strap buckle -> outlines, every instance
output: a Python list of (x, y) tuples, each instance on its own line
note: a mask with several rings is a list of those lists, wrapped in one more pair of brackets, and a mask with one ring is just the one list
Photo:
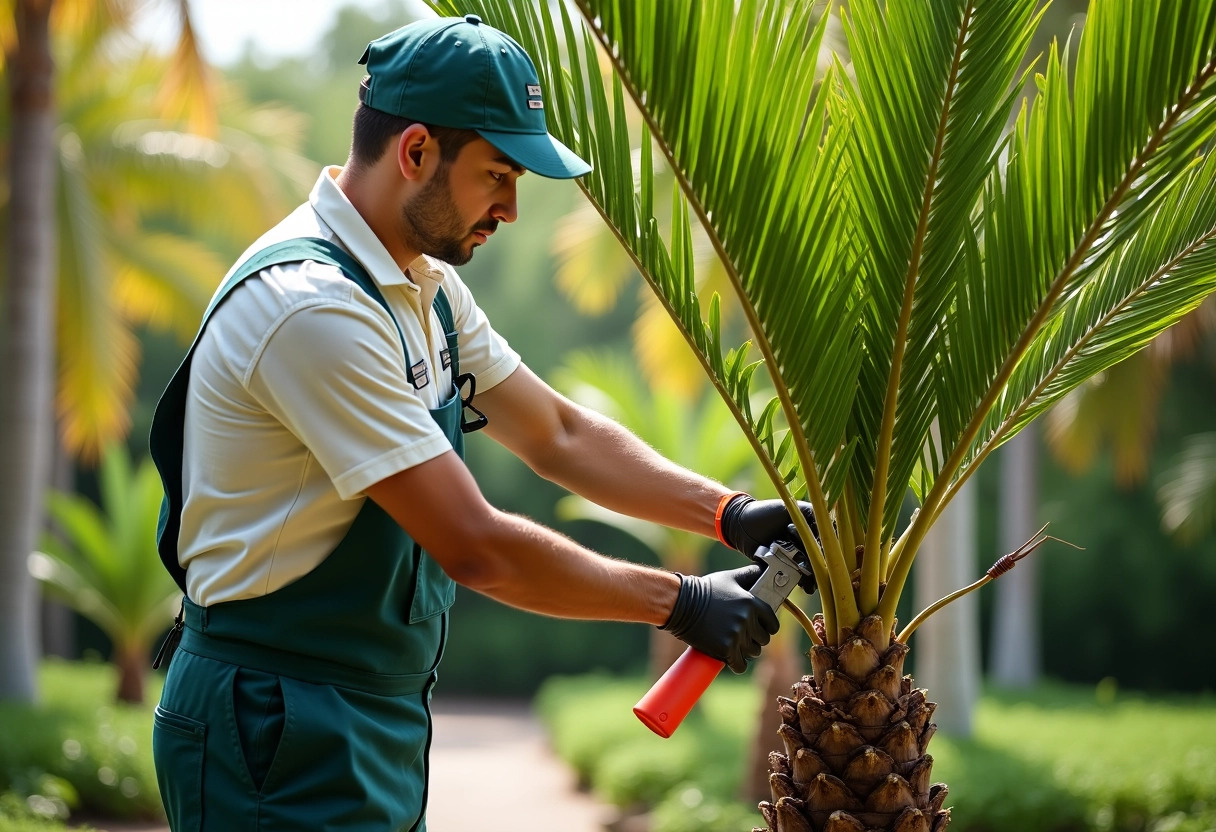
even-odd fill
[[(474, 374), (466, 372), (458, 375), (453, 382), (462, 405), (461, 422), (461, 432), (467, 434), (480, 430), (488, 425), (488, 417), (472, 403), (476, 392), (476, 380)], [(472, 419), (466, 418), (465, 410), (471, 410), (476, 417)], [(468, 392), (465, 396), (464, 388), (467, 383)]]

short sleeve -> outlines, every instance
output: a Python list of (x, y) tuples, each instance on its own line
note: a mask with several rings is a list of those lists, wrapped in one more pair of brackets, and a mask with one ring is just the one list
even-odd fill
[(477, 390), (482, 391), (487, 390), (504, 380), (520, 365), (521, 359), (504, 338), (494, 330), (487, 316), (477, 304), (471, 292), (451, 267), (445, 265), (443, 286), (451, 305), (460, 347), (461, 372), (472, 372), (477, 378)]
[(325, 299), (293, 310), (265, 340), (250, 369), (246, 384), (252, 395), (311, 451), (344, 500), (359, 496), (368, 487), (400, 471), (441, 455), (452, 447), (408, 381), (400, 338), (388, 316), (356, 302), (346, 303)]

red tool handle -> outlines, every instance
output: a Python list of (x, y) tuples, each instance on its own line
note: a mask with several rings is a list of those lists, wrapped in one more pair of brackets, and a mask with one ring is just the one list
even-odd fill
[(726, 664), (690, 646), (677, 661), (671, 666), (634, 707), (633, 712), (650, 729), (663, 738), (668, 738), (678, 727), (700, 697), (721, 671)]

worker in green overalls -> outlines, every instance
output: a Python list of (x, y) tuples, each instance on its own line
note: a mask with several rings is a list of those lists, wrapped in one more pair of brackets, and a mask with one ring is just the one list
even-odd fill
[(486, 501), (462, 460), (464, 433), (479, 428), (552, 481), (617, 512), (714, 537), (748, 554), (786, 534), (789, 515), (780, 501), (757, 501), (672, 464), (615, 423), (563, 398), (531, 372), (496, 332), (455, 270), (504, 223), (516, 220), (516, 182), (527, 171), (554, 178), (578, 177), (590, 166), (546, 132), (544, 94), (531, 60), (515, 41), (471, 15), (409, 25), (369, 44), (349, 160), (322, 172), (307, 202), (253, 244), (217, 290), (193, 345), (158, 405), (150, 442), (166, 491), (159, 541), (163, 559), (186, 593), (164, 691), (154, 718), (154, 757), (163, 798), (173, 831), (313, 830), (382, 832), (425, 829), (430, 702), (457, 582), (509, 605), (554, 616), (650, 623), (742, 671), (779, 626), (772, 610), (748, 592), (761, 571), (757, 565), (701, 576), (675, 574), (598, 555), (527, 519), (499, 511)]

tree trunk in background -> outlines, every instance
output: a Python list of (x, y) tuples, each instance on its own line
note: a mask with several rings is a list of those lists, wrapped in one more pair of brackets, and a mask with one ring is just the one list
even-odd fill
[[(76, 658), (75, 613), (71, 608), (44, 595), (41, 602), (41, 633), (42, 656), (54, 656), (66, 659)], [(52, 464), (50, 486), (55, 490), (66, 493), (74, 492), (75, 465), (73, 459), (59, 439), (59, 432), (57, 428), (52, 439)], [(54, 534), (58, 532), (53, 523), (48, 525), (49, 534)]]
[(55, 130), (49, 24), (52, 0), (17, 0), (14, 10), (17, 38), (15, 50), (9, 57), (11, 124), (9, 171), (10, 194), (7, 235), (5, 318), (0, 356), (0, 369), (6, 382), (0, 386), (0, 699), (34, 700), (37, 696), (36, 669), (38, 654), (38, 591), (26, 565), (41, 525), (53, 426), (55, 259), (54, 178)]
[(112, 661), (118, 672), (117, 701), (137, 705), (143, 704), (148, 651), (146, 645), (129, 645), (121, 646), (115, 643)]
[[(940, 610), (917, 629), (910, 641), (917, 685), (927, 690), (929, 699), (939, 704), (933, 718), (942, 732), (959, 737), (969, 736), (972, 728), (972, 717), (980, 686), (979, 616), (975, 595), (969, 594)], [(973, 479), (962, 487), (927, 535), (915, 562), (914, 608), (918, 611), (956, 590), (976, 580), (976, 493)]]
[(756, 720), (756, 731), (751, 740), (741, 793), (742, 799), (752, 802), (768, 799), (771, 795), (769, 780), (770, 768), (769, 753), (784, 748), (779, 734), (782, 718), (777, 705), (777, 697), (791, 697), (793, 684), (809, 671), (809, 663), (799, 655), (800, 626), (789, 613), (782, 613), (780, 630), (763, 652), (757, 663), (755, 682), (762, 690), (759, 713)]
[[(1019, 563), (1017, 567), (997, 581), (991, 644), (990, 673), (994, 683), (1014, 688), (1030, 688), (1038, 682), (1040, 672), (1039, 628), (1037, 574), (1037, 557), (1032, 555)], [(1001, 554), (1012, 552), (1029, 540), (1038, 528), (1036, 518), (1038, 503), (1037, 477), (1038, 461), (1038, 439), (1036, 427), (1031, 424), (1002, 448), (1002, 466), (1000, 487), (999, 542)]]

